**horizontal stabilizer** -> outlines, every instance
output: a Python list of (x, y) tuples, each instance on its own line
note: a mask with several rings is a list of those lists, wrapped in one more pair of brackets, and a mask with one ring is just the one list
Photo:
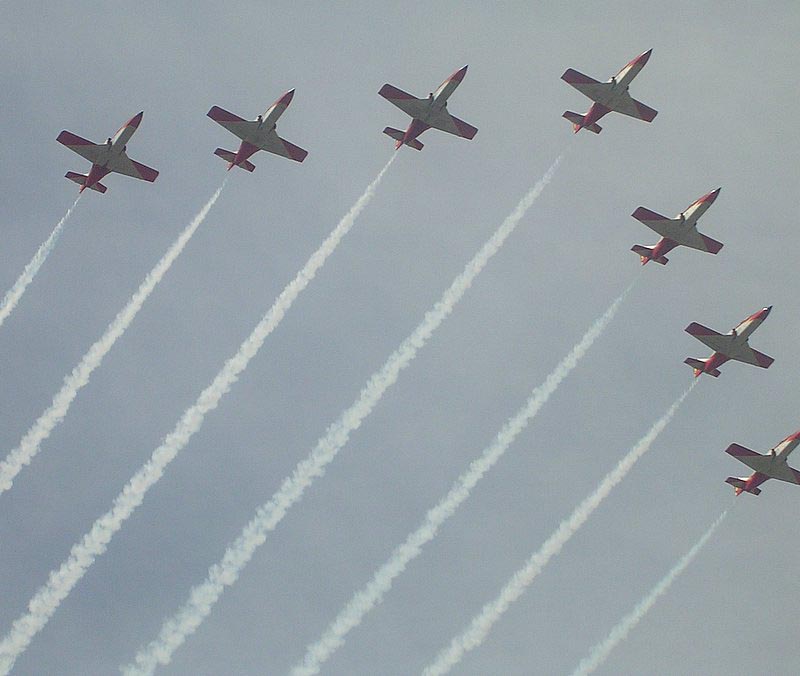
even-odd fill
[[(386, 127), (383, 131), (383, 133), (389, 136), (398, 141), (402, 141), (405, 135), (405, 132), (390, 127)], [(404, 144), (419, 151), (425, 146), (417, 139), (413, 139)]]
[(652, 260), (662, 265), (666, 265), (669, 259), (663, 255), (655, 258), (653, 256), (653, 248), (647, 247), (640, 245), (634, 245), (631, 250), (639, 255), (643, 265)]
[[(85, 175), (74, 172), (66, 172), (65, 177), (77, 184), (83, 186), (85, 185), (85, 182), (88, 177)], [(90, 186), (90, 190), (91, 189), (101, 193), (105, 193), (108, 188), (101, 183), (97, 182)]]
[(725, 481), (736, 489), (737, 495), (743, 492), (748, 492), (755, 495), (759, 495), (761, 492), (761, 488), (753, 487), (749, 489), (746, 488), (747, 478), (732, 477), (728, 477)]
[(587, 126), (583, 126), (584, 119), (585, 119), (583, 115), (570, 111), (565, 111), (562, 116), (573, 124), (573, 128), (575, 132), (579, 131), (582, 128), (586, 129), (598, 135), (602, 131), (602, 127), (596, 123)]
[[(232, 164), (234, 163), (236, 157), (236, 153), (218, 147), (213, 153), (226, 161)], [(245, 160), (237, 165), (250, 172), (254, 172), (255, 165), (247, 160)]]
[(684, 360), (684, 363), (690, 366), (694, 369), (695, 376), (698, 376), (702, 373), (706, 373), (714, 377), (718, 377), (721, 372), (716, 368), (710, 371), (705, 370), (706, 365), (706, 361), (693, 358), (688, 358)]

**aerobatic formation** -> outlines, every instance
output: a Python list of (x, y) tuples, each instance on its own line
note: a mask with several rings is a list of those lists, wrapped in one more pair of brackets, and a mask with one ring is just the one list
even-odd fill
[[(167, 664), (173, 653), (209, 614), (225, 586), (232, 585), (257, 548), (331, 461), (463, 296), (552, 178), (561, 157), (529, 191), (413, 332), (368, 381), (357, 400), (328, 429), (310, 455), (253, 518), (203, 584), (194, 588), (185, 606), (163, 626), (160, 636), (141, 650), (125, 673), (152, 673), (158, 664)], [(128, 484), (107, 513), (101, 517), (29, 603), (29, 613), (18, 619), (0, 643), (0, 675), (8, 671), (126, 520), (229, 389), (351, 227), (394, 160), (393, 155), (351, 209), (276, 300), (248, 338)], [(447, 673), (467, 651), (478, 648), (491, 627), (571, 537), (655, 441), (703, 374), (718, 377), (723, 363), (737, 361), (767, 369), (775, 360), (749, 346), (749, 339), (771, 312), (771, 306), (758, 310), (724, 335), (693, 321), (685, 331), (714, 351), (707, 359), (686, 358), (696, 377), (667, 411), (563, 523), (503, 589), (496, 601), (485, 606), (463, 633), (437, 655), (425, 674)], [(391, 587), (393, 581), (469, 495), (473, 487), (510, 446), (609, 323), (634, 284), (629, 285), (502, 430), (493, 444), (474, 463), (377, 573), (364, 590), (358, 592), (309, 651), (293, 673), (315, 673)], [(224, 182), (150, 274), (135, 295), (65, 383), (54, 402), (0, 466), (0, 494), (11, 488), (13, 479), (68, 411), (70, 404), (182, 250), (223, 190)], [(377, 93), (412, 118), (405, 131), (387, 126), (382, 132), (395, 140), (395, 152), (404, 146), (422, 151), (421, 133), (433, 128), (471, 141), (479, 129), (449, 113), (448, 102), (467, 74), (465, 64), (426, 97), (418, 98), (386, 83)], [(262, 150), (301, 163), (309, 153), (278, 135), (277, 124), (295, 96), (292, 88), (254, 120), (246, 120), (215, 105), (206, 115), (240, 140), (237, 151), (218, 148), (212, 152), (226, 162), (228, 171), (235, 167), (254, 172), (253, 155)], [(583, 129), (600, 134), (599, 120), (612, 111), (651, 123), (658, 112), (630, 96), (629, 87), (651, 57), (652, 49), (636, 57), (605, 83), (570, 68), (560, 77), (592, 101), (587, 113), (563, 112), (576, 133)], [(108, 188), (100, 181), (113, 172), (153, 183), (160, 172), (129, 158), (126, 148), (144, 118), (140, 111), (104, 143), (95, 143), (63, 130), (56, 140), (91, 163), (87, 174), (69, 171), (64, 176), (80, 186), (79, 194), (88, 189), (103, 194)], [(724, 244), (698, 231), (698, 222), (720, 195), (719, 188), (702, 196), (672, 219), (639, 205), (630, 215), (661, 236), (653, 246), (633, 245), (643, 267), (651, 261), (666, 266), (669, 252), (683, 246), (716, 255)], [(800, 485), (800, 472), (787, 464), (788, 457), (800, 443), (800, 432), (793, 433), (764, 455), (734, 443), (725, 451), (754, 471), (749, 477), (727, 477), (736, 494), (760, 495), (760, 485), (771, 479)], [(638, 607), (582, 664), (580, 673), (589, 673), (636, 624), (700, 550), (722, 520), (721, 516)], [(77, 198), (0, 305), (0, 325), (13, 310), (57, 240), (63, 224), (77, 205)]]

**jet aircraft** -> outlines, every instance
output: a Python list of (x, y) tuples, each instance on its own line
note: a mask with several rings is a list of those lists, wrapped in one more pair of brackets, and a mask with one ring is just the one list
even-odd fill
[(606, 82), (600, 82), (571, 68), (566, 70), (561, 78), (589, 98), (594, 102), (584, 116), (567, 110), (562, 116), (573, 123), (574, 133), (586, 128), (597, 135), (602, 129), (596, 122), (609, 112), (618, 112), (650, 123), (657, 116), (657, 111), (634, 99), (628, 93), (629, 85), (647, 62), (652, 52), (651, 49), (632, 60), (616, 75)]
[(771, 478), (795, 484), (800, 484), (800, 471), (789, 467), (787, 463), (788, 457), (800, 443), (800, 430), (789, 436), (772, 449), (768, 455), (763, 455), (737, 444), (732, 444), (726, 449), (727, 453), (754, 470), (753, 474), (749, 477), (729, 477), (724, 481), (734, 487), (737, 496), (744, 492), (759, 496), (761, 489), (757, 487)]
[(300, 162), (307, 158), (307, 151), (279, 137), (276, 132), (276, 122), (289, 106), (294, 94), (294, 89), (284, 94), (276, 102), (254, 121), (247, 121), (217, 106), (213, 106), (206, 115), (242, 140), (237, 153), (218, 147), (213, 153), (229, 163), (228, 169), (238, 166), (250, 172), (254, 171), (255, 165), (248, 160), (256, 152), (263, 150)]
[(88, 188), (104, 194), (108, 188), (99, 181), (110, 173), (118, 173), (151, 182), (155, 181), (158, 171), (130, 159), (126, 153), (126, 145), (141, 123), (144, 112), (140, 112), (123, 125), (115, 135), (102, 144), (96, 144), (65, 130), (59, 134), (56, 140), (91, 162), (92, 166), (88, 175), (71, 172), (66, 172), (65, 177), (81, 186), (79, 193)]
[(696, 378), (703, 373), (716, 377), (721, 374), (717, 368), (729, 360), (735, 360), (763, 368), (767, 368), (773, 363), (774, 359), (751, 348), (748, 343), (749, 336), (760, 326), (773, 307), (769, 306), (762, 309), (748, 317), (728, 333), (723, 335), (716, 332), (695, 322), (686, 327), (685, 331), (715, 351), (709, 358), (702, 360), (687, 358), (684, 362), (692, 367)]
[(468, 139), (473, 139), (478, 130), (469, 124), (449, 114), (447, 107), (447, 101), (463, 79), (467, 70), (466, 64), (445, 80), (435, 92), (430, 93), (426, 99), (417, 98), (389, 84), (384, 84), (378, 93), (410, 116), (412, 120), (405, 132), (387, 126), (382, 132), (396, 140), (395, 148), (399, 149), (403, 144), (420, 151), (424, 146), (418, 139), (419, 135), (428, 129), (433, 128)]
[(671, 219), (640, 206), (631, 215), (653, 230), (661, 236), (661, 240), (653, 247), (647, 247), (640, 245), (633, 246), (631, 250), (639, 255), (643, 266), (652, 260), (663, 265), (667, 264), (668, 260), (665, 255), (674, 248), (681, 245), (714, 254), (718, 253), (722, 248), (723, 244), (698, 232), (696, 227), (697, 221), (700, 217), (716, 199), (721, 189), (721, 187), (695, 200), (687, 209)]

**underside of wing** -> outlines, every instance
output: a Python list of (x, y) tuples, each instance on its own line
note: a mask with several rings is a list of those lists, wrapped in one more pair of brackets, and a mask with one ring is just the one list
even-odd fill
[(772, 455), (763, 455), (737, 444), (731, 444), (726, 450), (726, 452), (754, 470), (771, 478), (795, 484), (800, 484), (800, 473)]
[(428, 100), (415, 97), (389, 84), (384, 84), (378, 93), (410, 116), (416, 118), (420, 117), (428, 110), (430, 103)]
[(698, 323), (694, 322), (686, 327), (685, 331), (716, 352), (720, 352), (725, 355), (729, 352), (734, 340), (733, 336), (721, 334)]
[(107, 148), (106, 144), (96, 144), (78, 136), (68, 131), (62, 131), (57, 138), (57, 141), (61, 143), (82, 157), (93, 163), (103, 162), (107, 154)]
[(575, 70), (570, 68), (565, 71), (560, 78), (594, 101), (605, 98), (612, 88), (612, 83), (603, 83), (596, 80)]
[(732, 444), (724, 451), (755, 471), (770, 475), (769, 468), (772, 463), (770, 456), (760, 454), (752, 450), (737, 444)]
[(681, 234), (678, 227), (681, 223), (679, 219), (672, 219), (640, 206), (630, 215), (632, 216), (663, 237), (666, 237), (682, 245)]
[(207, 116), (241, 139), (246, 140), (258, 127), (258, 122), (245, 120), (217, 106), (214, 106), (208, 111)]
[(134, 178), (151, 182), (155, 181), (159, 173), (158, 171), (140, 163), (132, 160), (123, 154), (110, 161), (107, 166), (111, 171)]
[(298, 162), (302, 162), (308, 154), (307, 151), (281, 138), (273, 131), (257, 144), (261, 149), (271, 153), (279, 155)]
[(649, 122), (653, 120), (657, 114), (657, 111), (634, 99), (626, 92), (613, 100), (613, 102), (607, 104), (613, 111)]
[(436, 129), (468, 139), (472, 139), (477, 133), (477, 128), (449, 114), (446, 110), (442, 109), (438, 114), (427, 121), (428, 125)]
[(750, 346), (743, 346), (735, 355), (730, 358), (744, 363), (763, 368), (767, 368), (774, 362), (773, 358), (749, 347)]
[(681, 233), (674, 239), (681, 245), (705, 252), (715, 254), (719, 252), (723, 245), (719, 242), (698, 232), (693, 228)]

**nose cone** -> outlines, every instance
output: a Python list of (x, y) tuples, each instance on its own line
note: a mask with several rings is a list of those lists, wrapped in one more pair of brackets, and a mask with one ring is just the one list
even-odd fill
[(787, 437), (786, 441), (795, 441), (799, 439), (800, 439), (800, 430), (793, 434), (788, 437)]
[(463, 79), (468, 69), (468, 65), (466, 65), (461, 68), (453, 73), (449, 79), (451, 81), (458, 82), (460, 83)]
[(709, 203), (709, 204), (713, 203), (721, 191), (721, 187), (715, 190), (710, 192), (702, 197), (699, 201)]
[(287, 92), (279, 99), (278, 103), (288, 106), (292, 100), (296, 89), (292, 89)]
[(634, 61), (637, 65), (644, 66), (649, 59), (652, 53), (652, 48), (651, 48), (636, 58)]
[(772, 309), (772, 305), (767, 307), (763, 308), (760, 313), (762, 317), (762, 319), (764, 319), (768, 316)]
[(127, 122), (126, 127), (133, 127), (135, 130), (139, 126), (142, 120), (143, 116), (143, 111), (142, 111), (136, 115)]

